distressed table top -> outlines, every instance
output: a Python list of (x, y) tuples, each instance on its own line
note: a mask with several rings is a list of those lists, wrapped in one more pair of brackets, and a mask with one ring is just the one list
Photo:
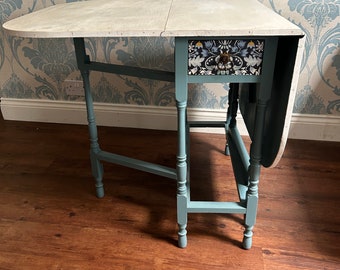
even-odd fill
[(24, 37), (45, 38), (85, 37), (154, 36), (243, 36), (302, 35), (302, 30), (256, 0), (210, 0), (206, 1), (188, 0), (109, 0), (91, 0), (62, 4), (58, 4), (12, 20), (3, 25), (4, 29), (11, 35)]

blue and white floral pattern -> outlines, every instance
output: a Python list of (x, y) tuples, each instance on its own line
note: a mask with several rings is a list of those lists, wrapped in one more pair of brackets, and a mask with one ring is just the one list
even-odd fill
[(0, 22), (1, 24), (5, 22), (14, 11), (20, 9), (22, 6), (22, 0), (8, 0), (6, 1), (0, 1)]
[[(15, 11), (21, 8), (22, 4), (22, 0), (9, 0), (7, 1), (0, 1), (0, 22), (1, 26), (5, 21), (7, 21), (10, 15)], [(3, 41), (1, 36), (0, 37), (0, 71), (5, 61), (5, 50)]]
[(260, 75), (261, 73), (262, 62), (264, 47), (264, 40), (190, 40), (188, 43), (188, 74), (191, 75)]
[(289, 0), (288, 4), (292, 12), (295, 10), (299, 13), (303, 15), (305, 19), (309, 22), (312, 27), (316, 27), (319, 29), (326, 26), (330, 22), (336, 19), (339, 15), (340, 1), (334, 0)]
[[(308, 81), (298, 93), (298, 97), (295, 106), (295, 112), (304, 112), (316, 114), (340, 114), (340, 81), (337, 75), (339, 69), (339, 65), (337, 61), (340, 53), (340, 0), (289, 0), (288, 4), (290, 11), (299, 13), (305, 20), (297, 24), (303, 28), (306, 33), (307, 39), (307, 54), (305, 55), (304, 68), (302, 75), (307, 74)], [(311, 81), (315, 79), (316, 76), (320, 78), (318, 85), (311, 85)], [(327, 104), (324, 99), (323, 96), (332, 97)], [(328, 28), (333, 23), (334, 27)]]
[(36, 69), (41, 71), (54, 80), (57, 84), (61, 84), (69, 75), (77, 69), (77, 65), (75, 59), (75, 55), (73, 51), (68, 51), (66, 44), (64, 39), (36, 39), (32, 48), (26, 46), (22, 48), (25, 57), (26, 57), (30, 60), (30, 64)]

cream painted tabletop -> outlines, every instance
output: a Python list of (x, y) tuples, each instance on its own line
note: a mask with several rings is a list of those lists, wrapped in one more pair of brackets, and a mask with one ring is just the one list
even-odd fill
[(189, 0), (91, 0), (62, 4), (58, 4), (6, 22), (3, 26), (7, 33), (15, 36), (39, 38), (87, 37), (150, 36), (260, 36), (302, 35), (302, 30), (256, 0), (209, 0), (203, 1)]

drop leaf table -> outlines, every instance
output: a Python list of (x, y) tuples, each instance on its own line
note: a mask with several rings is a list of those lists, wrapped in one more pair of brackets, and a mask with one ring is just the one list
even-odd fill
[[(243, 247), (247, 249), (251, 248), (258, 203), (258, 187), (261, 166), (274, 167), (280, 159), (287, 139), (303, 50), (304, 40), (301, 29), (255, 0), (208, 0), (204, 1), (190, 0), (91, 0), (54, 5), (6, 22), (3, 27), (8, 35), (27, 38), (73, 38), (74, 42), (78, 67), (83, 77), (90, 138), (90, 154), (92, 169), (96, 182), (97, 197), (104, 197), (102, 161), (107, 161), (167, 177), (177, 181), (177, 203), (178, 245), (184, 248), (187, 244), (187, 218), (189, 213), (238, 213), (244, 215), (244, 227)], [(178, 126), (177, 168), (170, 168), (104, 151), (99, 146), (89, 78), (89, 71), (99, 71), (159, 80), (175, 82), (175, 90)], [(224, 127), (227, 136), (226, 153), (231, 156), (239, 196), (239, 200), (235, 202), (194, 201), (190, 200), (190, 183), (189, 174), (190, 162), (188, 153), (190, 127)], [(175, 63), (174, 72), (111, 64), (92, 61), (87, 54), (84, 39), (90, 37), (172, 37), (175, 41), (174, 57)], [(225, 122), (187, 122), (188, 83), (230, 83), (229, 104)], [(235, 118), (238, 110), (240, 110), (246, 125), (251, 141), (249, 154), (238, 131)]]

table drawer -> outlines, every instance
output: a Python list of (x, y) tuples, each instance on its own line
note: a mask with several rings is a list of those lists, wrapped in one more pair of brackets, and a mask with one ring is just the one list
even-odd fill
[(188, 75), (261, 75), (262, 63), (265, 41), (260, 39), (251, 40), (249, 39), (217, 39), (212, 40), (188, 40)]

